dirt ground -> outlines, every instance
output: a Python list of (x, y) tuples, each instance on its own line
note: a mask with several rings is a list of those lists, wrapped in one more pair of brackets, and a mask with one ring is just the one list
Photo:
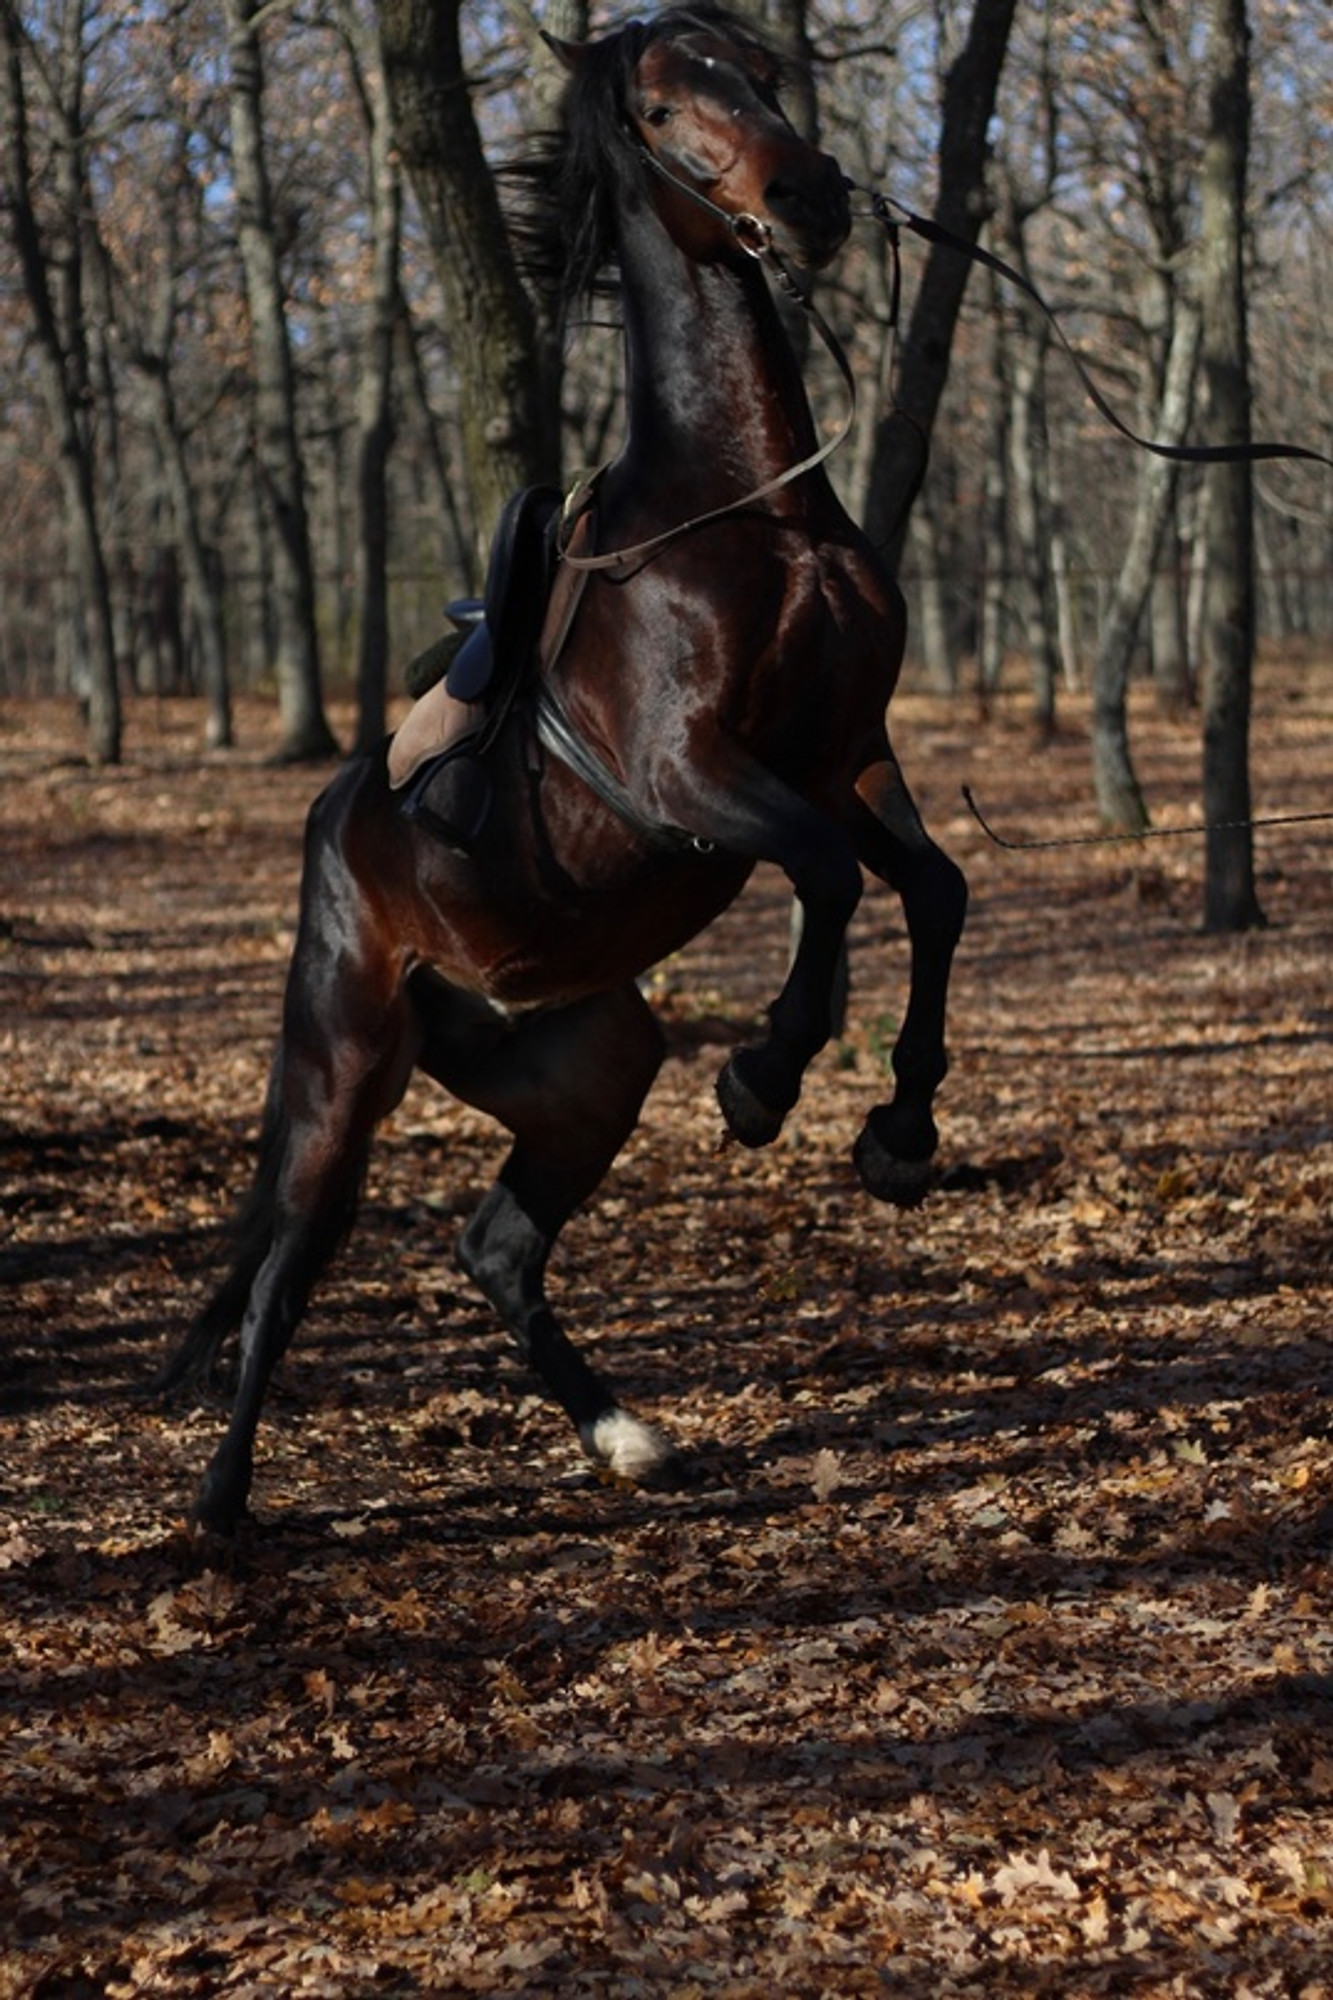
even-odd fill
[[(1091, 832), (1085, 714), (1071, 695), (1058, 741), (1035, 752), (1017, 695), (991, 715), (911, 694), (896, 709), (898, 748), (933, 829), (967, 871), (974, 895), (955, 985), (938, 1185), (908, 1216), (862, 1195), (848, 1154), (883, 1081), (907, 969), (899, 909), (872, 888), (855, 922), (853, 1013), (777, 1147), (757, 1156), (722, 1143), (712, 1078), (780, 982), (788, 917), (782, 882), (764, 874), (734, 913), (653, 980), (674, 1054), (599, 1202), (568, 1229), (552, 1284), (570, 1327), (627, 1396), (694, 1454), (695, 1484), (651, 1497), (597, 1482), (452, 1263), (452, 1237), (502, 1157), (502, 1135), (422, 1085), (383, 1131), (359, 1227), (286, 1363), (262, 1428), (254, 1520), (230, 1566), (199, 1568), (180, 1526), (222, 1410), (163, 1411), (141, 1393), (200, 1296), (245, 1177), (291, 937), (302, 814), (319, 776), (269, 768), (273, 716), (247, 703), (239, 752), (202, 758), (189, 704), (136, 705), (121, 769), (86, 768), (73, 715), (55, 704), (0, 707), (0, 1995), (551, 1994), (771, 2000), (772, 1995), (1333, 1995), (1330, 1362), (1333, 1358), (1333, 822), (1258, 834), (1264, 931), (1203, 936), (1198, 839), (1008, 855), (988, 842), (959, 798), (965, 782), (1008, 835)], [(1257, 813), (1313, 813), (1332, 805), (1333, 665), (1301, 658), (1261, 669), (1252, 750)], [(1196, 818), (1199, 719), (1165, 720), (1138, 694), (1133, 739), (1157, 824)]]

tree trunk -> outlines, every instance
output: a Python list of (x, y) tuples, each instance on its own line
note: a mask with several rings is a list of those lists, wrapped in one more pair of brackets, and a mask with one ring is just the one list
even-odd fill
[(501, 507), (512, 492), (526, 484), (559, 477), (559, 404), (550, 344), (541, 337), (537, 313), (518, 276), (494, 181), (484, 156), (470, 100), (459, 40), (460, 0), (380, 0), (379, 16), (389, 98), (398, 148), (415, 193), (443, 291), (461, 385), (464, 470), (473, 505), (478, 553), (487, 546)]
[(201, 675), (206, 705), (205, 744), (212, 749), (232, 747), (233, 739), (230, 686), (223, 614), (200, 524), (186, 441), (181, 432), (165, 353), (145, 373), (146, 385), (188, 600), (201, 660)]
[(396, 332), (401, 345), (398, 378), (421, 449), (416, 462), (417, 492), (429, 517), (442, 524), (441, 563), (447, 583), (446, 597), (464, 596), (480, 581), (453, 471), (448, 461), (428, 391), (417, 328), (410, 315), (401, 315)]
[(926, 491), (913, 511), (909, 528), (915, 559), (921, 651), (928, 681), (934, 692), (951, 696), (957, 689), (957, 664), (944, 584), (944, 557), (930, 494)]
[(1050, 564), (1054, 601), (1058, 652), (1061, 672), (1067, 688), (1076, 688), (1080, 683), (1078, 625), (1064, 502), (1056, 479), (1054, 462), (1048, 457), (1047, 465), (1050, 518)]
[(172, 370), (179, 309), (179, 287), (182, 265), (180, 234), (182, 190), (189, 186), (189, 132), (183, 128), (178, 132), (175, 171), (157, 194), (163, 244), (160, 280), (148, 327), (138, 327), (130, 311), (122, 311), (122, 331), (130, 361), (138, 371), (159, 456), (189, 612), (200, 657), (200, 675), (206, 704), (205, 745), (213, 749), (230, 748), (234, 741), (225, 624), (216, 579), (204, 539), (186, 437), (182, 433)]
[[(899, 407), (879, 421), (866, 505), (866, 529), (895, 571), (900, 561), (911, 503), (924, 475), (930, 434), (948, 375), (950, 349), (971, 265), (959, 251), (936, 245), (930, 249), (904, 344), (897, 400)], [(967, 42), (948, 73), (944, 89), (935, 220), (966, 243), (975, 244), (986, 215), (987, 138), (1017, 0), (974, 0)]]
[(981, 596), (978, 645), (978, 688), (983, 711), (1001, 684), (1006, 651), (1009, 550), (1008, 525), (1010, 509), (1009, 460), (1009, 365), (1007, 332), (999, 301), (996, 281), (992, 279), (993, 370), (988, 402), (982, 533)]
[(1023, 583), (1026, 641), (1033, 694), (1035, 731), (1039, 740), (1049, 741), (1055, 731), (1058, 664), (1050, 575), (1051, 538), (1049, 505), (1045, 477), (1046, 443), (1043, 406), (1045, 359), (1049, 339), (1044, 323), (1026, 316), (1012, 361), (1010, 438), (1014, 528)]
[(389, 633), (388, 562), (389, 522), (388, 467), (393, 440), (392, 385), (395, 332), (400, 310), (399, 269), (401, 182), (393, 145), (382, 54), (376, 27), (352, 0), (341, 0), (339, 17), (366, 119), (369, 208), (370, 280), (357, 401), (356, 485), (358, 504), (357, 583), (358, 658), (357, 665), (358, 716), (355, 748), (363, 754), (373, 750), (386, 730)]
[[(1209, 931), (1238, 931), (1263, 923), (1255, 886), (1248, 765), (1248, 742), (1255, 632), (1255, 595), (1252, 469), (1247, 463), (1208, 467), (1207, 560), (1203, 614), (1203, 806), (1211, 831), (1206, 840), (1204, 924)], [(1202, 163), (1202, 240), (1203, 362), (1210, 438), (1217, 442), (1246, 443), (1250, 440), (1250, 395), (1244, 273), (1245, 216), (1250, 108), (1246, 0), (1209, 0), (1210, 124)]]
[(1168, 714), (1180, 714), (1192, 706), (1193, 698), (1186, 637), (1180, 539), (1174, 504), (1165, 527), (1151, 594), (1151, 650), (1154, 687), (1159, 707)]
[(338, 747), (324, 716), (315, 606), (315, 589), (303, 470), (298, 439), (294, 378), (262, 128), (263, 73), (258, 22), (259, 0), (226, 0), (230, 65), (229, 106), (238, 235), (245, 278), (254, 372), (256, 458), (274, 528), (272, 577), (277, 628), (275, 670), (283, 729), (280, 757), (284, 761), (316, 760), (337, 754)]
[[(67, 542), (69, 572), (77, 603), (87, 680), (86, 695), (90, 754), (97, 763), (118, 764), (121, 753), (121, 715), (110, 586), (96, 503), (96, 478), (91, 441), (79, 417), (79, 384), (87, 380), (82, 361), (82, 298), (69, 273), (78, 265), (74, 255), (63, 260), (65, 321), (63, 329), (53, 293), (52, 271), (32, 200), (33, 183), (22, 59), (23, 33), (14, 0), (0, 0), (0, 127), (5, 133), (3, 158), (7, 200), (18, 263), (35, 331), (35, 353), (42, 394), (53, 430)], [(80, 122), (76, 106), (71, 128), (76, 139)], [(71, 340), (79, 353), (70, 355)]]
[[(1020, 586), (1027, 654), (1033, 693), (1035, 735), (1039, 741), (1049, 741), (1054, 732), (1058, 659), (1050, 572), (1051, 538), (1047, 439), (1044, 412), (1045, 368), (1051, 337), (1048, 319), (1025, 294), (1016, 294), (1016, 333), (1002, 342), (1006, 356), (1003, 389), (1008, 398), (1008, 476), (1011, 492), (1005, 509), (1011, 520), (1016, 576)], [(1020, 195), (1014, 173), (1000, 174), (996, 213), (992, 226), (993, 248), (1028, 281), (1032, 282), (1024, 226), (1034, 210)], [(1005, 297), (993, 280), (992, 309), (998, 329), (1004, 330)]]
[[(1101, 823), (1111, 830), (1140, 832), (1148, 825), (1148, 817), (1130, 754), (1126, 703), (1132, 656), (1153, 584), (1158, 552), (1173, 506), (1177, 471), (1171, 461), (1147, 454), (1142, 460), (1132, 529), (1103, 623), (1093, 666), (1091, 745), (1096, 796)], [(1175, 301), (1175, 315), (1154, 436), (1163, 443), (1178, 444), (1188, 426), (1199, 346), (1199, 316), (1182, 296)]]

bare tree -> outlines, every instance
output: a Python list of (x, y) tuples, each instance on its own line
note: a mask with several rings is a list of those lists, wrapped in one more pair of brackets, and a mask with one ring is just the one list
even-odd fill
[(280, 755), (285, 761), (315, 760), (336, 754), (338, 747), (324, 715), (315, 609), (315, 588), (303, 468), (298, 438), (294, 375), (263, 130), (263, 73), (258, 0), (226, 0), (230, 70), (229, 102), (238, 236), (245, 276), (254, 372), (255, 455), (272, 521), (273, 600), (276, 629), (276, 674), (283, 731)]
[(387, 663), (390, 643), (388, 573), (389, 517), (388, 465), (393, 439), (392, 377), (396, 326), (400, 316), (399, 261), (401, 222), (401, 183), (392, 138), (388, 101), (377, 25), (351, 0), (339, 0), (338, 22), (348, 48), (367, 131), (367, 204), (370, 270), (357, 399), (356, 483), (358, 506), (357, 540), (358, 690), (357, 751), (369, 752), (385, 731), (387, 697)]
[(121, 719), (111, 594), (97, 507), (95, 458), (91, 430), (78, 227), (85, 173), (82, 110), (82, 7), (71, 7), (65, 18), (64, 104), (61, 161), (72, 234), (59, 266), (53, 265), (32, 194), (35, 184), (24, 68), (25, 35), (15, 0), (0, 0), (0, 126), (3, 130), (4, 199), (35, 334), (35, 349), (42, 393), (54, 439), (74, 596), (80, 613), (86, 672), (90, 753), (98, 763), (117, 763), (121, 754)]
[[(967, 258), (951, 247), (933, 244), (915, 301), (904, 346), (896, 409), (880, 419), (866, 501), (866, 529), (896, 568), (901, 555), (910, 507), (923, 475), (930, 432), (947, 379), (951, 347), (970, 268)], [(975, 244), (987, 213), (986, 173), (988, 128), (994, 111), (1017, 0), (974, 0), (967, 41), (949, 70), (944, 87), (935, 221), (965, 244)]]
[(559, 405), (550, 349), (517, 267), (493, 174), (485, 156), (465, 73), (460, 36), (461, 0), (379, 0), (379, 22), (396, 141), (419, 206), (442, 289), (461, 383), (462, 443), (465, 476), (475, 512), (479, 558), (506, 497), (523, 485), (559, 476)]
[[(1101, 821), (1109, 828), (1137, 833), (1148, 825), (1148, 816), (1130, 754), (1126, 698), (1133, 650), (1152, 591), (1159, 550), (1172, 513), (1176, 483), (1176, 465), (1160, 456), (1148, 456), (1141, 463), (1136, 504), (1129, 538), (1103, 622), (1092, 673), (1093, 704), (1091, 738), (1095, 790)], [(1174, 446), (1180, 442), (1188, 426), (1199, 345), (1199, 314), (1183, 294), (1175, 300), (1173, 329), (1154, 431), (1157, 441)]]
[[(1238, 931), (1263, 923), (1254, 877), (1248, 744), (1256, 618), (1252, 470), (1247, 463), (1219, 463), (1208, 468), (1207, 551), (1203, 622), (1203, 804), (1211, 830), (1206, 841), (1204, 924), (1211, 931)], [(1245, 223), (1250, 119), (1249, 30), (1245, 0), (1208, 0), (1209, 123), (1202, 172), (1202, 241), (1203, 365), (1209, 432), (1218, 443), (1247, 444), (1250, 440), (1250, 390), (1245, 291)]]
[(202, 525), (188, 437), (181, 415), (175, 377), (181, 290), (189, 254), (182, 240), (184, 214), (198, 199), (189, 164), (191, 133), (183, 122), (172, 132), (167, 168), (154, 192), (161, 241), (153, 291), (117, 273), (117, 323), (125, 351), (137, 375), (155, 443), (174, 532), (174, 558), (179, 560), (199, 654), (201, 678), (206, 704), (205, 742), (209, 748), (229, 748), (233, 741), (231, 694), (224, 616), (214, 566), (210, 561)]

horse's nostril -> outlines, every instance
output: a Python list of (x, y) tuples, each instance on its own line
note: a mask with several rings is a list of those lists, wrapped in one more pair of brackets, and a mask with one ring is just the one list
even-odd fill
[(848, 211), (846, 185), (840, 170), (831, 160), (829, 172), (804, 181), (779, 174), (771, 180), (765, 190), (765, 201), (770, 214), (796, 228), (813, 229), (836, 236), (847, 227)]
[(779, 178), (772, 181), (765, 190), (765, 201), (770, 211), (780, 214), (786, 219), (796, 221), (811, 214), (813, 204), (805, 191), (792, 183)]

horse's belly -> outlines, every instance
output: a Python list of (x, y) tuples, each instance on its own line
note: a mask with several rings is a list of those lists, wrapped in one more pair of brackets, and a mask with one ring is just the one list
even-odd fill
[(525, 886), (509, 877), (487, 883), (484, 868), (451, 910), (446, 906), (437, 948), (424, 954), (447, 979), (482, 993), (496, 1005), (513, 1010), (564, 1003), (635, 979), (690, 941), (733, 901), (751, 872), (751, 864), (734, 857), (692, 854), (679, 860), (654, 858), (634, 873), (602, 882), (564, 883), (557, 894), (533, 880)]

